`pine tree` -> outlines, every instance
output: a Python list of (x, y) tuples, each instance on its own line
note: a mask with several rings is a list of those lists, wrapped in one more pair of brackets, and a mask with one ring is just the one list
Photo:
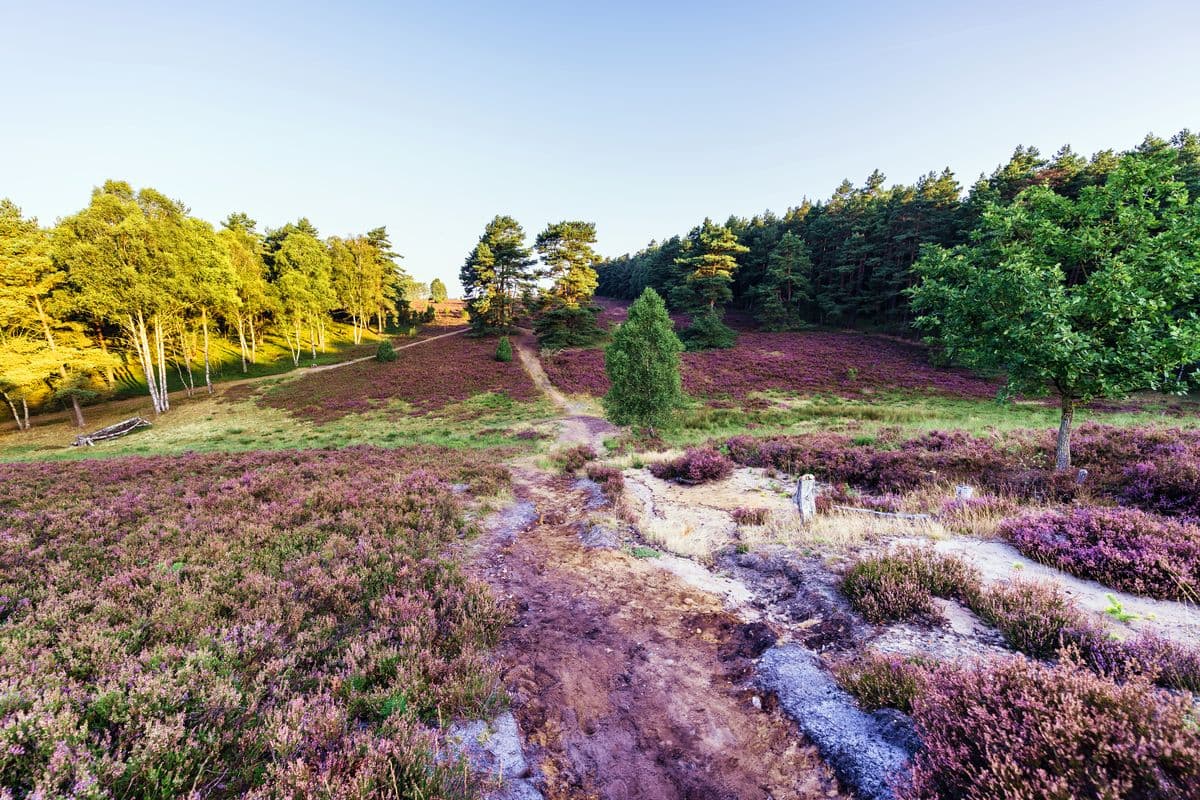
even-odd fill
[(811, 299), (811, 284), (810, 275), (812, 266), (804, 240), (795, 234), (790, 232), (785, 234), (776, 246), (771, 250), (766, 271), (753, 292), (757, 301), (757, 317), (765, 329), (771, 331), (785, 331), (802, 329), (804, 325), (800, 307)]
[(616, 329), (605, 352), (605, 366), (612, 387), (602, 400), (608, 418), (616, 424), (654, 427), (664, 425), (683, 400), (680, 373), (680, 353), (683, 348), (675, 334), (664, 301), (653, 289), (647, 288), (630, 307), (627, 320)]
[(535, 246), (543, 265), (541, 277), (553, 279), (552, 287), (542, 296), (540, 312), (533, 326), (543, 348), (558, 348), (586, 346), (604, 335), (595, 322), (599, 309), (590, 303), (597, 286), (597, 275), (594, 266), (600, 260), (592, 246), (596, 242), (595, 224), (579, 221), (564, 221), (550, 225), (538, 235)]
[(531, 257), (531, 251), (524, 245), (524, 230), (512, 217), (497, 215), (488, 225), (460, 271), (460, 277), (472, 326), (477, 333), (504, 332), (510, 330), (515, 320), (518, 303), (533, 287), (536, 277), (532, 269), (535, 262)]
[(683, 333), (689, 349), (705, 349), (713, 347), (730, 347), (736, 342), (736, 334), (723, 323), (724, 307), (732, 298), (733, 275), (738, 266), (737, 257), (750, 249), (739, 243), (735, 234), (728, 226), (719, 226), (706, 218), (702, 224), (691, 232), (683, 256), (674, 259), (683, 276), (683, 280), (672, 293), (672, 301), (676, 306), (693, 314), (693, 326)]

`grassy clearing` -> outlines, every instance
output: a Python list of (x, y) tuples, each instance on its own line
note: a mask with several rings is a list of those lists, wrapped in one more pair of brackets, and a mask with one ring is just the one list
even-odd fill
[[(0, 436), (0, 460), (71, 459), (125, 455), (171, 454), (193, 452), (331, 448), (365, 444), (394, 447), (424, 444), (473, 449), (501, 447), (536, 448), (540, 442), (515, 435), (530, 424), (551, 418), (555, 412), (547, 401), (519, 402), (498, 394), (482, 394), (429, 414), (413, 413), (409, 405), (395, 401), (372, 410), (320, 424), (298, 419), (283, 410), (259, 405), (253, 396), (230, 400), (225, 392), (212, 397), (184, 398), (176, 402), (172, 410), (155, 421), (154, 427), (90, 448), (68, 447), (77, 430), (64, 423), (39, 426), (27, 433)], [(140, 412), (153, 419), (148, 408), (136, 410), (125, 407), (95, 419), (97, 427)]]
[[(671, 447), (685, 447), (713, 439), (748, 433), (755, 436), (793, 435), (820, 432), (861, 432), (865, 437), (887, 427), (914, 433), (935, 430), (960, 430), (976, 435), (1000, 431), (1034, 428), (1055, 429), (1059, 422), (1059, 409), (1038, 401), (1003, 403), (991, 400), (897, 393), (888, 393), (866, 398), (841, 398), (829, 396), (802, 397), (778, 395), (758, 398), (771, 404), (767, 407), (743, 406), (720, 408), (696, 404), (680, 410), (675, 425), (659, 432), (664, 442)], [(1179, 415), (1164, 413), (1160, 404), (1148, 401), (1142, 409), (1125, 411), (1092, 411), (1083, 409), (1076, 413), (1076, 424), (1090, 421), (1123, 426), (1157, 424), (1187, 427), (1200, 426), (1200, 416), (1192, 414)], [(1199, 406), (1200, 402), (1190, 397), (1187, 406)]]

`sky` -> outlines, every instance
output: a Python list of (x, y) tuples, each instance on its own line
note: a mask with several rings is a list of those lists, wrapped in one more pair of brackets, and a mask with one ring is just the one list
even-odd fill
[(0, 1), (0, 192), (46, 224), (86, 206), (91, 189), (110, 178), (159, 189), (214, 223), (238, 209), (270, 228), (306, 215), (324, 235), (346, 235), (386, 224), (409, 272), (424, 282), (438, 276), (456, 290), (458, 269), (492, 215), (512, 214), (532, 239), (545, 224), (567, 218), (595, 221), (602, 255), (616, 256), (688, 229), (707, 216), (721, 220), (827, 197), (844, 177), (860, 184), (875, 167), (897, 184), (949, 165), (965, 185), (1004, 162), (1017, 144), (1034, 145), (1048, 155), (1067, 142), (1081, 153), (1133, 147), (1150, 131), (1166, 138), (1183, 128), (1200, 128), (1200, 3), (1190, 0), (1131, 2), (747, 2), (457, 3), (451, 2), (233, 3)]

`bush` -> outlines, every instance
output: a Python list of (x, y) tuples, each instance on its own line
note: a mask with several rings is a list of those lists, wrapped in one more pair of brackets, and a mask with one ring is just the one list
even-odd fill
[(599, 485), (610, 502), (616, 502), (623, 493), (625, 483), (622, 471), (615, 467), (598, 464), (588, 464), (586, 471), (587, 477)]
[(894, 708), (907, 714), (911, 713), (913, 701), (923, 690), (929, 666), (922, 659), (870, 652), (863, 656), (834, 664), (833, 671), (841, 687), (854, 696), (861, 708), (868, 711), (883, 708)]
[(382, 363), (388, 363), (397, 361), (398, 357), (398, 353), (393, 346), (390, 341), (382, 341), (378, 347), (375, 356), (375, 360)]
[(672, 480), (682, 483), (697, 484), (727, 479), (732, 473), (734, 465), (728, 458), (715, 449), (709, 448), (689, 448), (683, 455), (675, 459), (650, 464), (649, 469), (654, 476), (664, 480)]
[(500, 362), (512, 362), (513, 354), (510, 338), (506, 335), (500, 337), (495, 354), (495, 359)]
[(552, 458), (565, 473), (573, 473), (584, 467), (586, 463), (597, 458), (595, 450), (588, 445), (582, 444), (559, 451)]
[(766, 524), (769, 517), (769, 510), (765, 508), (752, 508), (740, 507), (733, 510), (731, 514), (733, 519), (738, 525), (747, 526), (760, 526)]
[(603, 339), (606, 333), (598, 326), (596, 321), (600, 308), (596, 306), (582, 306), (572, 307), (555, 305), (542, 311), (532, 324), (542, 350), (556, 350), (590, 346)]
[(922, 746), (915, 759), (910, 783), (898, 792), (903, 800), (948, 800), (952, 798), (1072, 800), (1079, 798), (1128, 798), (1174, 800), (1200, 797), (1200, 735), (1189, 700), (1154, 689), (1141, 680), (1120, 685), (1069, 663), (1052, 667), (1018, 657), (964, 668), (945, 667), (932, 673), (911, 707)]
[(1010, 647), (1033, 657), (1047, 659), (1055, 657), (1064, 645), (1088, 643), (1096, 636), (1103, 636), (1066, 595), (1053, 584), (1039, 581), (1012, 581), (991, 586), (979, 595), (971, 607), (981, 618), (998, 629)]
[(734, 347), (737, 341), (737, 333), (725, 324), (717, 314), (711, 313), (702, 313), (695, 316), (692, 324), (682, 332), (680, 337), (688, 351), (694, 351), (714, 349), (729, 349)]
[(1133, 509), (1080, 507), (1063, 512), (1050, 512), (1004, 521), (999, 530), (1026, 556), (1083, 578), (1096, 580), (1117, 589), (1158, 598), (1195, 601), (1200, 595), (1200, 528)]
[(605, 352), (605, 368), (611, 386), (603, 400), (606, 414), (611, 421), (619, 425), (658, 426), (666, 423), (683, 399), (679, 366), (682, 346), (675, 334), (664, 303), (654, 290), (647, 288), (629, 310), (627, 320), (617, 327)]
[(932, 621), (941, 620), (933, 600), (934, 596), (957, 599), (967, 603), (979, 591), (980, 577), (976, 570), (960, 558), (939, 554), (927, 547), (905, 546), (884, 555), (865, 558), (853, 565), (842, 578), (841, 589), (853, 605), (868, 621), (879, 624), (916, 618)]
[(1195, 453), (1174, 454), (1157, 461), (1140, 462), (1126, 467), (1122, 473), (1122, 486), (1116, 494), (1122, 502), (1162, 514), (1176, 515), (1200, 522), (1200, 464)]

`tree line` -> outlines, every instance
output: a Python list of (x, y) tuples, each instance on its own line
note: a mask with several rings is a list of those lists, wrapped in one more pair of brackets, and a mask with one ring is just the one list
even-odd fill
[(548, 225), (536, 238), (532, 247), (527, 245), (524, 228), (510, 216), (498, 215), (488, 224), (459, 271), (471, 327), (480, 335), (510, 332), (520, 317), (530, 317), (541, 346), (549, 349), (589, 345), (604, 335), (595, 322), (599, 309), (591, 302), (597, 285), (596, 265), (600, 260), (593, 247), (596, 242), (596, 226), (591, 222), (566, 220)]
[(294, 365), (328, 347), (328, 325), (335, 320), (348, 324), (356, 345), (369, 330), (378, 334), (409, 316), (408, 300), (423, 290), (400, 267), (385, 226), (350, 236), (322, 238), (307, 218), (259, 233), (256, 222), (244, 213), (231, 213), (218, 228), (192, 215), (184, 204), (148, 187), (135, 191), (127, 182), (109, 181), (93, 191), (87, 207), (47, 228), (27, 216), (11, 200), (0, 200), (0, 392), (20, 429), (28, 429), (30, 405), (58, 401), (71, 408), (77, 425), (83, 426), (81, 401), (116, 391), (119, 373), (135, 369), (143, 378), (156, 414), (169, 410), (168, 376), (171, 371), (190, 392), (201, 382), (212, 392), (212, 345), (219, 336), (237, 344), (243, 373), (259, 360), (259, 347), (268, 333), (284, 340)]
[(722, 225), (707, 219), (687, 234), (653, 242), (640, 251), (598, 263), (598, 295), (627, 299), (637, 298), (645, 287), (654, 288), (676, 311), (693, 311), (693, 346), (720, 346), (729, 340), (729, 333), (713, 324), (723, 299), (751, 313), (769, 330), (793, 330), (812, 324), (908, 332), (915, 318), (907, 292), (919, 279), (914, 267), (927, 244), (950, 248), (967, 243), (990, 207), (1011, 205), (1022, 191), (1037, 185), (1067, 199), (1077, 199), (1086, 188), (1103, 185), (1125, 157), (1158, 156), (1172, 163), (1172, 173), (1193, 199), (1200, 197), (1200, 135), (1185, 130), (1168, 140), (1150, 136), (1128, 153), (1105, 150), (1086, 159), (1065, 146), (1048, 159), (1031, 147), (1020, 147), (990, 175), (980, 177), (966, 193), (950, 169), (928, 173), (912, 185), (887, 185), (885, 176), (876, 169), (859, 188), (845, 180), (827, 201), (805, 201), (780, 216), (769, 211), (749, 218), (732, 216)]

